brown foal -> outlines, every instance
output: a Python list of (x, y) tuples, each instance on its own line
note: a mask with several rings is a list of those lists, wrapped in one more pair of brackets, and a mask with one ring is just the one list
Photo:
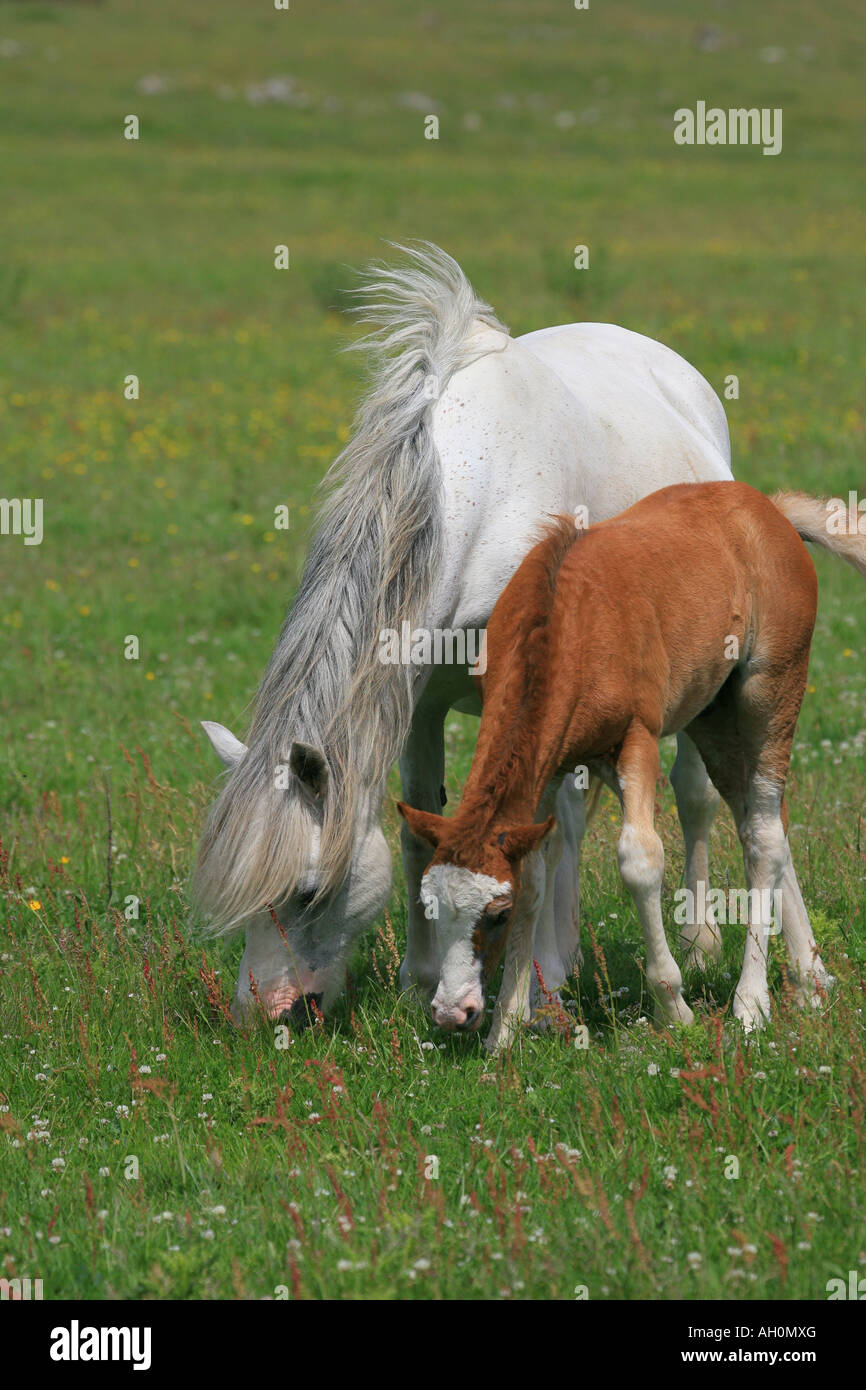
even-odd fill
[[(800, 536), (841, 555), (866, 575), (866, 537), (829, 535), (825, 503), (801, 494), (780, 494), (772, 500), (740, 482), (676, 485), (650, 495), (617, 517), (579, 532), (570, 520), (557, 519), (523, 562), (503, 592), (488, 623), (482, 718), (474, 759), (459, 808), (452, 820), (398, 805), (412, 832), (436, 850), (422, 882), (422, 898), (436, 922), (441, 974), (433, 1005), (434, 1019), (447, 1028), (473, 1029), (481, 1023), (485, 986), (507, 943), (506, 967), (488, 1047), (497, 1048), (527, 1016), (534, 935), (540, 904), (530, 863), (554, 841), (550, 811), (563, 778), (581, 767), (611, 786), (622, 804), (623, 822), (617, 850), (620, 873), (635, 902), (646, 942), (646, 975), (659, 1021), (690, 1023), (693, 1016), (683, 996), (682, 975), (666, 941), (660, 899), (665, 854), (653, 824), (660, 738), (684, 729), (697, 747), (714, 784), (731, 808), (742, 845), (749, 902), (745, 957), (732, 1008), (748, 1030), (768, 1018), (767, 951), (775, 889), (781, 890), (781, 926), (801, 997), (816, 1004), (832, 982), (820, 960), (790, 857), (784, 792), (796, 722), (804, 693), (817, 598), (816, 572)], [(684, 931), (685, 945), (694, 947), (696, 933)]]

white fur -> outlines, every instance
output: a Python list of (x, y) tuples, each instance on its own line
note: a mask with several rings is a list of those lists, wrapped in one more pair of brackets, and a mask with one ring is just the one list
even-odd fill
[(474, 952), (472, 936), (479, 919), (488, 903), (511, 893), (511, 885), (486, 875), (453, 865), (433, 865), (423, 877), (421, 888), (421, 902), (432, 907), (440, 961), (439, 982), (433, 1002), (434, 1013), (465, 1008), (467, 999), (477, 1000), (476, 1007), (483, 1007), (483, 986), (480, 963)]

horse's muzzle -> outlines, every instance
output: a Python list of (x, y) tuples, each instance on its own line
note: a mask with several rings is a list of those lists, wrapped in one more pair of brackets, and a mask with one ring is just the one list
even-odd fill
[(323, 994), (319, 993), (309, 993), (298, 997), (289, 1009), (282, 1011), (277, 1021), (299, 1031), (311, 1025), (321, 1013)]

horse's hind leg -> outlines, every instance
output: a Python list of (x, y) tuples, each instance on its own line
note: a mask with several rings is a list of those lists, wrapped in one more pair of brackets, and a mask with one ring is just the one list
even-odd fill
[[(697, 749), (689, 736), (683, 731), (678, 736), (677, 756), (670, 775), (684, 838), (685, 852), (685, 884), (691, 904), (706, 903), (709, 892), (709, 870), (708, 845), (709, 833), (719, 805), (720, 797), (709, 776)], [(717, 959), (721, 953), (721, 937), (711, 906), (706, 906), (700, 919), (686, 924), (679, 935), (685, 953), (683, 969), (704, 968), (708, 958)], [(701, 882), (705, 886), (702, 894), (699, 888)]]
[(781, 882), (781, 928), (797, 990), (797, 1000), (803, 1006), (817, 1007), (823, 1002), (822, 993), (830, 989), (835, 982), (821, 961), (799, 885), (788, 844)]

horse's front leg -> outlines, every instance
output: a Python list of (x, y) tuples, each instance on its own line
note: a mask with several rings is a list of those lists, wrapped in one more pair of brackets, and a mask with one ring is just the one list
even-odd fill
[[(685, 887), (688, 891), (689, 919), (679, 935), (684, 954), (683, 969), (704, 969), (708, 959), (719, 959), (722, 947), (720, 932), (712, 908), (706, 905), (709, 892), (709, 833), (720, 802), (720, 796), (710, 779), (702, 759), (695, 745), (686, 733), (679, 732), (676, 759), (670, 775), (684, 838), (685, 852)], [(702, 901), (704, 905), (698, 918), (697, 908)]]
[[(414, 986), (432, 998), (439, 981), (439, 959), (436, 938), (436, 922), (426, 915), (431, 909), (420, 901), (421, 880), (432, 854), (429, 844), (415, 837), (404, 819), (401, 830), (401, 854), (407, 890), (407, 949), (400, 970), (400, 983), (404, 990)], [(447, 710), (441, 707), (430, 709), (418, 707), (399, 765), (403, 800), (416, 809), (441, 814), (444, 771), (444, 721)]]
[(588, 793), (575, 786), (573, 777), (566, 776), (557, 793), (555, 815), (563, 837), (562, 853), (556, 872), (554, 892), (554, 916), (556, 939), (563, 982), (573, 970), (579, 971), (584, 960), (580, 942), (580, 859), (584, 835), (598, 805), (602, 784), (596, 776), (590, 777)]
[(531, 980), (531, 1005), (533, 1017), (540, 1011), (546, 1022), (545, 1008), (552, 1003), (561, 1004), (560, 992), (579, 954), (579, 899), (578, 868), (581, 842), (585, 825), (584, 792), (574, 787), (574, 779), (570, 774), (549, 787), (538, 813), (539, 820), (554, 812), (556, 825), (541, 846), (545, 871), (545, 891), (535, 928), (534, 950), (539, 974), (533, 969)]

